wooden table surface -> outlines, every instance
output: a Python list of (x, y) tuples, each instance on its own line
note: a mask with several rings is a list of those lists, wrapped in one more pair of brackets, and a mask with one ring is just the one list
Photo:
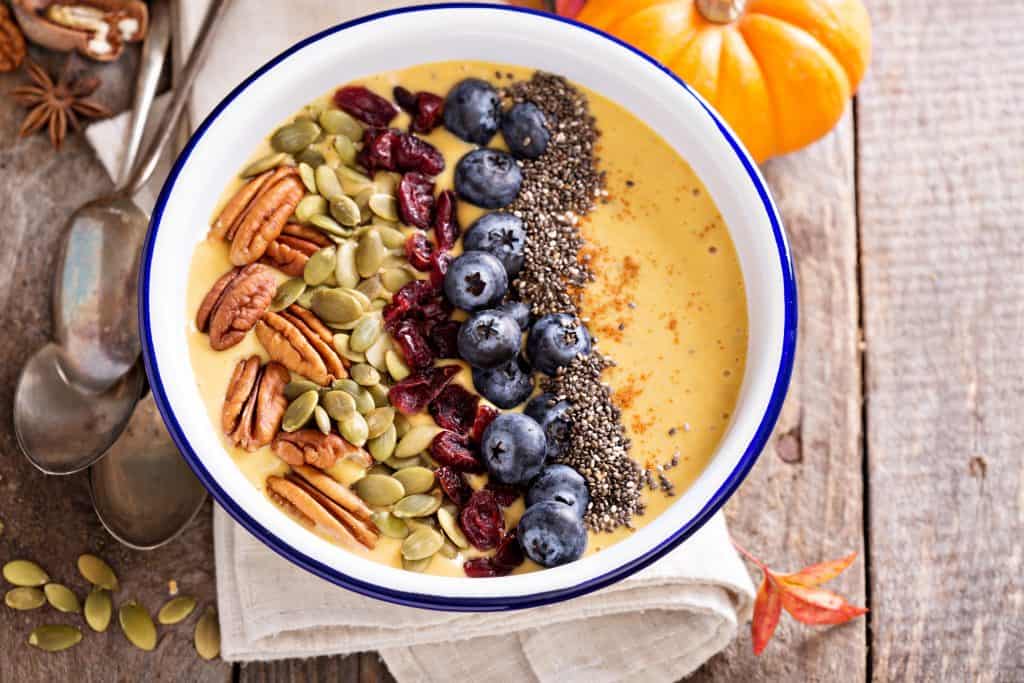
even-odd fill
[[(734, 535), (775, 567), (789, 569), (856, 550), (862, 558), (835, 583), (838, 590), (872, 609), (867, 618), (833, 629), (810, 629), (785, 618), (764, 656), (752, 657), (748, 632), (698, 672), (699, 681), (1024, 680), (1024, 245), (1024, 40), (1024, 4), (1018, 0), (869, 0), (876, 45), (870, 72), (852, 108), (833, 134), (809, 149), (763, 166), (792, 240), (800, 282), (800, 344), (794, 382), (772, 444), (727, 509)], [(166, 599), (169, 579), (205, 603), (214, 602), (211, 515), (205, 510), (180, 539), (153, 553), (128, 552), (108, 537), (92, 515), (85, 476), (47, 479), (20, 456), (10, 426), (13, 385), (22, 363), (50, 335), (49, 284), (63, 223), (70, 210), (111, 185), (81, 136), (70, 138), (62, 154), (52, 154), (44, 137), (16, 138), (22, 112), (4, 96), (0, 100), (0, 247), (0, 518), (4, 522), (0, 558), (29, 557), (84, 595), (73, 559), (88, 549), (108, 557), (123, 579), (122, 598), (134, 596), (153, 611)], [(154, 654), (132, 648), (115, 627), (62, 654), (44, 654), (24, 644), (31, 627), (54, 616), (0, 609), (0, 681), (127, 680), (224, 681), (391, 680), (374, 654), (242, 666), (200, 661), (192, 650), (192, 623), (170, 629)], [(118, 109), (126, 107), (135, 55), (101, 69), (103, 100)], [(0, 93), (19, 83), (20, 75), (2, 74)], [(36, 54), (55, 68), (60, 56)]]

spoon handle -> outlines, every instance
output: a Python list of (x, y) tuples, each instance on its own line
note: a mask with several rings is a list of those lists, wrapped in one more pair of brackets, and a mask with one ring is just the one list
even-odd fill
[(164, 149), (174, 134), (180, 117), (184, 110), (189, 98), (192, 86), (209, 49), (210, 39), (231, 0), (212, 0), (181, 76), (180, 82), (176, 84), (172, 101), (159, 124), (158, 137), (153, 141), (125, 184), (122, 190), (129, 196), (137, 192), (150, 178)]
[(125, 149), (118, 181), (120, 187), (124, 187), (135, 164), (152, 104), (168, 50), (170, 39), (170, 16), (168, 4), (165, 0), (158, 0), (150, 3), (149, 12), (150, 16), (148, 32), (143, 45), (134, 94), (128, 140)]

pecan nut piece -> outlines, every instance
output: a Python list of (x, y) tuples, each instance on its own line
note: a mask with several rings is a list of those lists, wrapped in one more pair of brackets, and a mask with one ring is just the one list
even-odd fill
[(228, 386), (222, 411), (222, 430), (235, 445), (251, 452), (271, 443), (279, 430), (288, 402), (284, 394), (284, 387), (290, 380), (290, 373), (282, 365), (272, 362), (261, 368), (259, 356), (253, 356), (240, 361), (236, 367)]
[(268, 496), (307, 526), (323, 533), (338, 541), (347, 547), (354, 548), (359, 545), (372, 549), (379, 538), (375, 528), (355, 517), (305, 480), (293, 474), (285, 477), (270, 476), (266, 481)]
[(373, 460), (366, 451), (349, 443), (338, 435), (334, 433), (325, 434), (316, 429), (304, 429), (293, 432), (280, 432), (273, 441), (272, 450), (281, 460), (292, 466), (310, 465), (320, 469), (330, 468), (340, 460), (351, 459), (364, 466), (370, 466)]
[(278, 269), (291, 277), (299, 277), (303, 275), (305, 265), (309, 257), (321, 248), (333, 244), (324, 234), (317, 230), (296, 224), (287, 224), (278, 238), (269, 244), (261, 261)]
[(305, 377), (318, 384), (325, 386), (335, 379), (347, 377), (347, 372), (341, 358), (333, 347), (333, 334), (312, 312), (293, 304), (280, 313), (266, 312), (255, 328), (257, 337), (271, 358), (292, 371)]
[(19, 68), (26, 55), (26, 45), (22, 33), (10, 15), (6, 5), (0, 5), (0, 72), (9, 72)]
[(200, 305), (196, 319), (196, 325), (199, 331), (209, 333), (211, 346), (214, 350), (224, 350), (240, 342), (259, 320), (269, 307), (277, 288), (276, 279), (269, 269), (259, 264), (251, 264), (243, 268), (235, 268), (217, 280)]
[(213, 225), (211, 235), (231, 241), (229, 258), (234, 265), (241, 266), (255, 262), (263, 256), (271, 243), (277, 239), (305, 191), (296, 169), (288, 166), (282, 166), (263, 173), (250, 181), (237, 192), (223, 209)]
[(148, 6), (139, 0), (75, 0), (71, 1), (49, 0), (13, 0), (12, 7), (26, 37), (33, 43), (58, 51), (66, 52), (74, 50), (92, 59), (103, 62), (115, 61), (123, 53), (126, 43), (141, 41), (146, 36), (148, 25)]

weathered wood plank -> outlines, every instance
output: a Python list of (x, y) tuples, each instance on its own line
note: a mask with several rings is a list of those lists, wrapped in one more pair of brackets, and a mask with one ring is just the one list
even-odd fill
[(271, 662), (256, 662), (242, 665), (239, 670), (238, 683), (287, 683), (354, 682), (360, 680), (360, 654), (343, 657), (323, 657), (307, 659), (296, 659)]
[(1024, 595), (1020, 578), (1024, 570), (1024, 420), (1024, 356), (1021, 351), (1024, 322), (1024, 243), (1021, 238), (1024, 177), (1024, 44), (1020, 39), (1024, 5), (1016, 0), (965, 3), (957, 0), (877, 0), (871, 2), (877, 47), (871, 73), (858, 104), (859, 178), (867, 354), (871, 572), (874, 677), (878, 680), (1021, 680), (1024, 676)]
[[(726, 511), (736, 540), (777, 568), (791, 569), (863, 548), (862, 521), (861, 381), (858, 345), (857, 238), (855, 211), (853, 123), (849, 114), (834, 133), (807, 150), (766, 164), (764, 170), (791, 239), (798, 271), (801, 321), (798, 355), (793, 384), (771, 447), (765, 453)], [(801, 626), (785, 615), (772, 642), (760, 658), (753, 657), (748, 627), (744, 627), (740, 639), (695, 674), (695, 681), (857, 681), (866, 678), (866, 627), (863, 619), (828, 631)], [(856, 603), (865, 604), (864, 564), (861, 560), (833, 585)]]

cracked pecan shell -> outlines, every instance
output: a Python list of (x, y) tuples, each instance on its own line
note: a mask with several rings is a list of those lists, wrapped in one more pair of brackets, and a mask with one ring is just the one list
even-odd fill
[(200, 332), (208, 332), (212, 349), (220, 351), (239, 343), (267, 310), (275, 294), (277, 285), (273, 273), (267, 268), (259, 264), (251, 264), (243, 268), (235, 268), (217, 280), (200, 305), (196, 319), (196, 325)]
[(308, 465), (321, 469), (325, 469), (331, 467), (340, 460), (351, 459), (365, 466), (372, 464), (372, 460), (366, 451), (349, 443), (338, 435), (333, 433), (325, 434), (316, 429), (303, 429), (293, 432), (280, 432), (273, 441), (272, 451), (284, 462), (292, 466)]
[(222, 429), (235, 445), (251, 452), (270, 444), (280, 429), (281, 422), (288, 405), (283, 389), (290, 380), (290, 373), (282, 365), (272, 362), (261, 368), (259, 356), (253, 356), (239, 361), (229, 383), (222, 411)]
[(214, 223), (211, 235), (231, 241), (229, 258), (235, 266), (250, 264), (262, 258), (270, 246), (282, 233), (287, 222), (305, 191), (296, 169), (288, 166), (282, 166), (264, 173), (251, 180), (236, 193), (224, 208)]
[(258, 339), (271, 358), (297, 374), (301, 375), (320, 385), (325, 386), (335, 379), (347, 377), (347, 372), (341, 358), (333, 347), (333, 334), (313, 313), (295, 304), (278, 313), (267, 311), (256, 325), (255, 330)]

